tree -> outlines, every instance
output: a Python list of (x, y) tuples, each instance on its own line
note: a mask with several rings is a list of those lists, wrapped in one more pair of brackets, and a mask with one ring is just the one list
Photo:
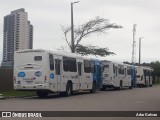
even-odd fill
[(159, 81), (160, 73), (160, 62), (158, 61), (154, 62), (151, 62), (151, 66), (154, 70), (155, 75), (158, 77), (158, 81)]
[(77, 27), (74, 27), (74, 39), (75, 42), (72, 47), (71, 45), (72, 45), (68, 40), (68, 33), (72, 32), (71, 31), (71, 27), (62, 27), (62, 28), (65, 38), (66, 41), (71, 50), (75, 52), (76, 49), (79, 44), (82, 40), (82, 39), (87, 37), (91, 35), (92, 34), (97, 33), (101, 34), (102, 33), (106, 33), (106, 30), (113, 28), (115, 29), (122, 28), (122, 26), (120, 25), (118, 25), (114, 23), (109, 23), (109, 20), (104, 18), (97, 17), (94, 19), (92, 19), (85, 23)]
[(89, 55), (89, 54), (97, 56), (98, 55), (103, 57), (109, 55), (115, 55), (115, 53), (111, 52), (110, 53), (108, 48), (100, 48), (96, 46), (90, 46), (92, 45), (86, 46), (84, 46), (79, 44), (79, 46), (78, 44), (75, 50), (75, 52), (76, 52), (82, 55)]

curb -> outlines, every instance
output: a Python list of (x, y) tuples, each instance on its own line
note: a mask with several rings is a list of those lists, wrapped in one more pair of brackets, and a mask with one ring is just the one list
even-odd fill
[(0, 95), (0, 100), (8, 99), (15, 98), (20, 98), (31, 97), (35, 97), (33, 96), (26, 96), (28, 95), (24, 96), (8, 96), (6, 97), (1, 94)]
[(25, 95), (27, 96), (8, 96), (4, 98), (7, 99), (16, 98), (20, 98), (31, 97), (35, 97), (33, 96)]

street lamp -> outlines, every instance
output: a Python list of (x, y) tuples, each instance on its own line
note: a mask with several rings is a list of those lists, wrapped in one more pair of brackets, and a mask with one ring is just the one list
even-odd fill
[(145, 37), (140, 37), (139, 40), (139, 66), (141, 62), (141, 39)]
[(80, 2), (78, 1), (74, 2), (71, 2), (71, 52), (74, 53), (75, 51), (74, 38), (74, 29), (73, 16), (73, 4)]

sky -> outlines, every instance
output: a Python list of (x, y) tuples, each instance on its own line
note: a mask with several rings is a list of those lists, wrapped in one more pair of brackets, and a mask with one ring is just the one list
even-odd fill
[[(137, 24), (136, 31), (136, 62), (138, 62), (139, 50), (139, 38), (142, 37), (141, 50), (141, 63), (145, 62), (147, 63), (160, 60), (160, 21), (160, 13), (159, 15), (160, 7), (160, 0), (78, 0), (81, 1), (73, 6), (74, 12), (74, 26), (80, 25), (90, 20), (95, 18), (97, 16), (102, 17), (108, 19), (110, 23), (115, 23), (124, 27), (121, 29), (111, 29), (107, 30), (107, 34), (94, 34), (86, 38), (82, 39), (81, 44), (86, 45), (90, 45), (102, 47), (106, 47), (113, 52), (117, 54), (101, 58), (102, 59), (111, 60), (120, 62), (127, 61), (131, 62), (132, 54), (133, 32), (133, 24)], [(33, 49), (42, 49), (53, 50), (62, 49), (69, 51), (67, 44), (64, 38), (64, 35), (62, 31), (62, 26), (66, 27), (70, 26), (71, 20), (71, 2), (77, 1), (69, 0), (13, 0), (15, 1), (7, 0), (1, 0), (0, 3), (0, 62), (2, 61), (3, 45), (3, 22), (4, 16), (8, 15), (12, 11), (23, 7), (28, 14), (28, 18), (31, 23), (34, 27), (33, 42)]]

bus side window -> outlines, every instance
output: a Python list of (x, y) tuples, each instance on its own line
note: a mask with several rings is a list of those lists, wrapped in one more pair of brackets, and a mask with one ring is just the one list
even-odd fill
[(82, 63), (80, 62), (78, 62), (78, 75), (81, 76), (82, 72), (81, 67), (82, 69)]
[(127, 67), (127, 75), (131, 75), (131, 67)]
[(63, 57), (63, 69), (66, 73), (68, 70), (68, 58), (67, 57)]
[(91, 73), (92, 72), (91, 69), (91, 65), (90, 61), (86, 60), (84, 60), (84, 72), (87, 73)]
[(116, 77), (118, 73), (118, 69), (116, 65), (115, 69), (116, 71)]
[(71, 72), (77, 72), (77, 63), (75, 58), (68, 58), (68, 70)]
[(91, 63), (91, 72), (94, 73), (95, 71), (95, 66), (93, 61), (89, 62)]
[(113, 73), (115, 73), (115, 65), (113, 63)]
[(124, 68), (125, 78), (127, 75), (127, 70), (128, 69)]
[(63, 69), (66, 73), (68, 71), (71, 72), (77, 72), (77, 63), (75, 58), (65, 57), (63, 57)]
[(121, 74), (121, 68), (119, 64), (118, 67), (118, 73)]
[(53, 55), (51, 54), (49, 54), (49, 58), (50, 66), (50, 70), (54, 70), (54, 62)]
[(125, 71), (127, 70), (125, 70), (123, 65), (121, 65), (121, 74), (126, 74)]
[(60, 75), (60, 60), (56, 59), (55, 61), (55, 65), (56, 75)]

